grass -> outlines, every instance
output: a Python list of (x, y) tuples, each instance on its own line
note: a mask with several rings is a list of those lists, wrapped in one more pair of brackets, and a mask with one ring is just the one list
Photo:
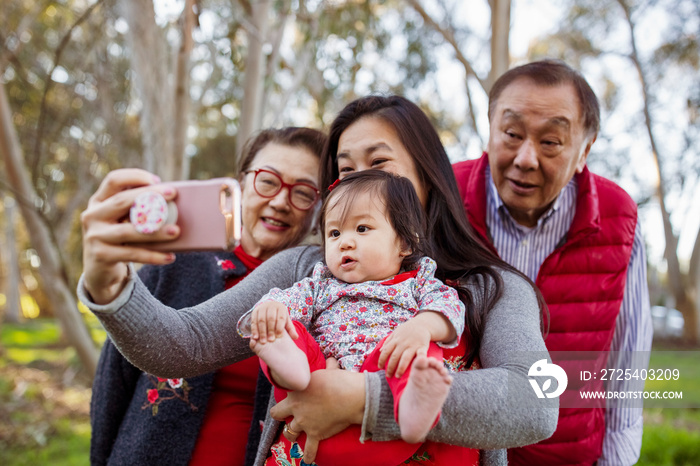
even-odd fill
[[(3, 324), (0, 328), (0, 464), (12, 466), (47, 464), (66, 466), (88, 465), (90, 437), (89, 404), (91, 393), (89, 381), (82, 372), (74, 350), (62, 341), (60, 329), (53, 320), (39, 319), (19, 324)], [(100, 332), (97, 322), (89, 322), (94, 331)], [(103, 331), (96, 339), (104, 341)]]
[(659, 405), (670, 408), (677, 406), (700, 408), (700, 368), (698, 364), (700, 357), (700, 351), (661, 350), (653, 351), (649, 369), (679, 369), (678, 379), (646, 380), (645, 391), (667, 391), (682, 392), (683, 399), (656, 403), (652, 401), (644, 405), (651, 406)]
[[(80, 466), (89, 464), (90, 425), (89, 420), (89, 403), (91, 392), (89, 383), (80, 370), (75, 351), (62, 341), (60, 329), (53, 320), (39, 319), (18, 325), (4, 324), (0, 327), (0, 465), (12, 466), (50, 464), (57, 466)], [(683, 402), (697, 408), (646, 407), (644, 411), (644, 432), (639, 466), (671, 466), (700, 465), (700, 366), (696, 352), (666, 351), (671, 348), (657, 347), (652, 354), (650, 368), (679, 368), (681, 376), (674, 382), (647, 382), (646, 390), (664, 390), (683, 391)], [(92, 315), (87, 318), (96, 341), (103, 342), (105, 335)]]
[[(690, 431), (676, 426), (663, 419), (660, 423), (652, 422), (645, 422), (640, 460), (637, 465), (672, 466), (695, 466), (700, 464), (700, 430)], [(649, 420), (645, 414), (645, 421)]]
[(698, 365), (698, 351), (680, 351), (674, 348), (655, 345), (650, 362), (650, 369), (678, 368), (680, 372), (678, 380), (647, 380), (644, 391), (681, 391), (684, 399), (661, 402), (655, 408), (653, 402), (645, 403), (644, 416), (644, 428), (639, 466), (694, 466), (700, 464), (700, 365)]

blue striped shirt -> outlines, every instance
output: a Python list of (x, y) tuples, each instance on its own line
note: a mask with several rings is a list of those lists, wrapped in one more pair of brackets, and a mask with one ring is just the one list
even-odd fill
[[(531, 280), (535, 281), (542, 263), (562, 242), (574, 219), (578, 190), (575, 177), (564, 187), (550, 209), (542, 215), (535, 226), (530, 228), (520, 225), (513, 219), (500, 198), (487, 165), (486, 173), (487, 199), (486, 222), (491, 240), (501, 258), (527, 275)], [(652, 325), (646, 273), (645, 248), (639, 223), (637, 223), (622, 305), (617, 319), (610, 351), (617, 358), (608, 362), (608, 368), (648, 368), (652, 339)], [(624, 399), (607, 400), (605, 417), (606, 427), (602, 455), (597, 464), (601, 466), (620, 465), (632, 465), (638, 461), (641, 447), (643, 425), (642, 408), (631, 408), (632, 400)], [(612, 391), (639, 390), (633, 381), (611, 381), (605, 389)], [(639, 406), (639, 402), (634, 400), (635, 406)]]

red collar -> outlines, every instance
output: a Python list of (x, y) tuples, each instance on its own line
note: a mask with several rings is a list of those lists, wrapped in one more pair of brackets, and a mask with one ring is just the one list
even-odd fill
[(245, 265), (249, 272), (250, 272), (259, 266), (263, 261), (246, 253), (239, 244), (233, 252), (238, 258)]
[(385, 281), (379, 283), (385, 285), (393, 285), (404, 281), (417, 276), (419, 269), (414, 270), (398, 274), (391, 279)]

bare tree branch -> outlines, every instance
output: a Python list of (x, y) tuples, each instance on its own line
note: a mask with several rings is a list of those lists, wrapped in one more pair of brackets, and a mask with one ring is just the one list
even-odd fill
[(441, 35), (452, 47), (454, 51), (456, 59), (460, 62), (465, 69), (467, 75), (475, 78), (487, 94), (490, 86), (487, 81), (483, 79), (476, 73), (468, 59), (462, 53), (459, 45), (456, 40), (453, 28), (449, 25), (445, 26), (440, 25), (427, 13), (418, 0), (409, 0), (410, 4), (423, 19), (423, 21)]

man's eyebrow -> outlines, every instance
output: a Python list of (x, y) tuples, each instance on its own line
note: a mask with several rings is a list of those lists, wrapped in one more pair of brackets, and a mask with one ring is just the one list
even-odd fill
[(521, 113), (509, 109), (505, 109), (503, 112), (503, 117), (506, 118), (515, 119), (513, 120), (519, 121), (523, 120), (523, 117)]
[(557, 116), (559, 117), (554, 117), (549, 119), (548, 121), (548, 125), (559, 126), (565, 129), (569, 129), (571, 127), (571, 123), (569, 119), (565, 117), (561, 116)]
[[(571, 127), (571, 123), (569, 119), (564, 116), (557, 116), (551, 118), (547, 120), (547, 124), (551, 126), (556, 126), (561, 127), (565, 129), (569, 129)], [(524, 121), (523, 115), (519, 112), (509, 109), (505, 109), (503, 112), (503, 117), (512, 119), (518, 122)]]

